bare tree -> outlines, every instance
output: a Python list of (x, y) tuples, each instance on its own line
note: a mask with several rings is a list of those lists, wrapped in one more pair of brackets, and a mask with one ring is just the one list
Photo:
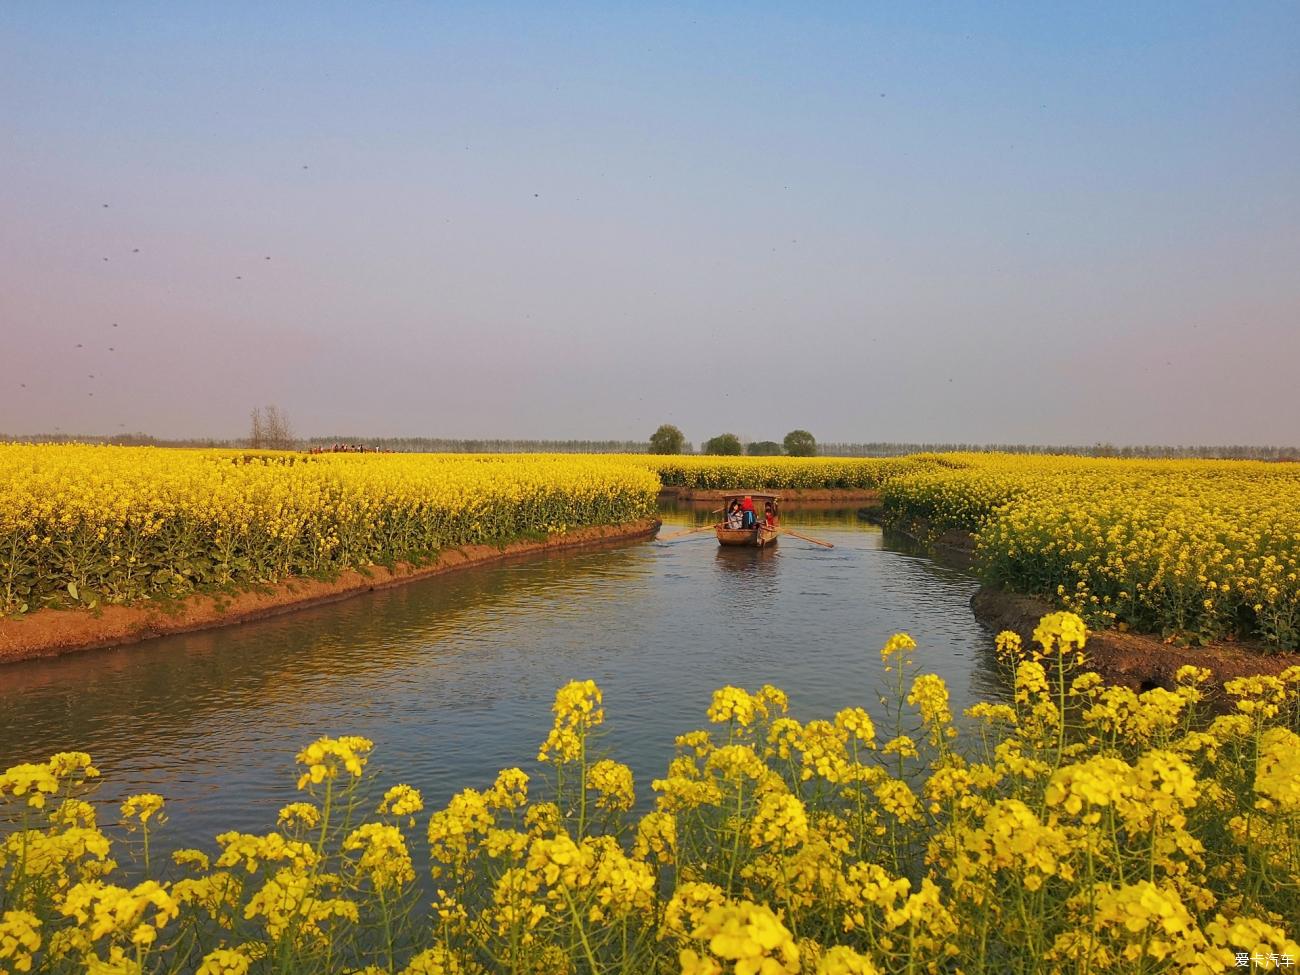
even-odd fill
[(274, 404), (255, 408), (250, 413), (251, 424), (249, 446), (256, 449), (290, 450), (296, 446), (296, 441), (286, 413)]

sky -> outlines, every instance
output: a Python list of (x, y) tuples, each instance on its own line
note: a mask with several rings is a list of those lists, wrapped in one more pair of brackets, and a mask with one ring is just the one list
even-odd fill
[(642, 439), (666, 421), (697, 443), (721, 431), (767, 440), (804, 427), (824, 441), (1297, 444), (1300, 435), (1300, 3), (769, 4), (50, 3), (8, 4), (0, 13), (0, 431), (241, 437), (255, 405), (278, 403), (301, 435)]

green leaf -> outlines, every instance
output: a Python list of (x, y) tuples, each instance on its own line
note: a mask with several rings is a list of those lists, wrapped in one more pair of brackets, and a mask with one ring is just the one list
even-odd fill
[(69, 582), (66, 587), (69, 594), (74, 601), (79, 599), (79, 594), (77, 585), (73, 582)]

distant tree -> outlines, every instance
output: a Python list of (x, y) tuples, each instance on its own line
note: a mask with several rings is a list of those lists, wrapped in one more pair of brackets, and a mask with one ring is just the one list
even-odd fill
[(685, 445), (685, 436), (676, 426), (669, 424), (662, 424), (649, 439), (649, 454), (671, 455), (683, 453)]
[(804, 457), (815, 456), (817, 452), (817, 447), (815, 439), (811, 433), (805, 430), (793, 430), (786, 435), (783, 442), (786, 454), (793, 457)]
[(294, 449), (296, 441), (287, 416), (278, 406), (270, 405), (264, 407), (253, 408), (250, 415), (251, 425), (250, 429), (249, 446), (255, 449), (286, 450)]
[(724, 433), (706, 441), (703, 446), (703, 453), (712, 455), (737, 456), (743, 454), (742, 445), (739, 437), (732, 433)]
[(751, 456), (779, 456), (782, 452), (782, 445), (773, 441), (755, 441), (748, 444), (746, 449), (746, 453)]

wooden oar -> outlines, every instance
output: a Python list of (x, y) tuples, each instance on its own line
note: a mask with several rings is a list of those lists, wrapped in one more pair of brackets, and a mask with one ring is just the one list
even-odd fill
[(716, 527), (713, 523), (691, 529), (677, 532), (657, 538), (658, 541), (665, 541), (708, 530), (712, 530)]
[(778, 526), (778, 530), (782, 532), (823, 547), (832, 548), (834, 547), (832, 543), (810, 537), (786, 528)]

